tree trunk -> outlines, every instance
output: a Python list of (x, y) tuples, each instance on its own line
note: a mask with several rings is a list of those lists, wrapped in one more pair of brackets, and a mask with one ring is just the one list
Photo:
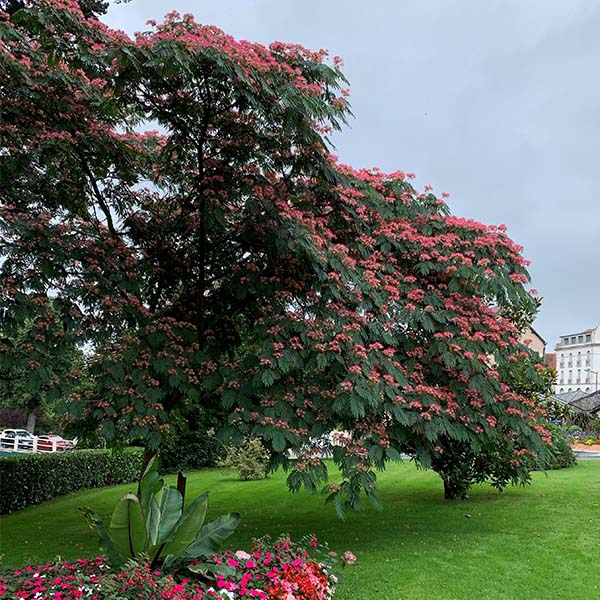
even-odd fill
[(464, 499), (468, 499), (468, 493), (469, 487), (464, 485), (457, 484), (456, 482), (452, 482), (450, 478), (443, 478), (444, 488), (444, 498), (447, 500)]
[(28, 415), (27, 420), (26, 430), (31, 433), (33, 434), (34, 432), (37, 420), (37, 417), (34, 411), (30, 411)]

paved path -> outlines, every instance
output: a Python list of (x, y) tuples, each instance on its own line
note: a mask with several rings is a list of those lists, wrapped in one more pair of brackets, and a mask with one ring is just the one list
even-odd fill
[(575, 453), (578, 459), (583, 459), (581, 460), (587, 459), (600, 460), (600, 451), (587, 451), (575, 450)]

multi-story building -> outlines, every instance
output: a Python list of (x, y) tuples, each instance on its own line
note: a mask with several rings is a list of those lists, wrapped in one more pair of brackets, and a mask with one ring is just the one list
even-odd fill
[(560, 342), (555, 347), (557, 359), (557, 381), (555, 385), (555, 393), (561, 393), (578, 390), (590, 393), (600, 390), (600, 323), (595, 328), (572, 334), (561, 336)]

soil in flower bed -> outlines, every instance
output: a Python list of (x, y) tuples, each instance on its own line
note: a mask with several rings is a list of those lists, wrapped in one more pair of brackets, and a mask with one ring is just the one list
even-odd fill
[(593, 451), (600, 452), (600, 443), (590, 445), (584, 444), (578, 443), (580, 444), (574, 444), (571, 446), (573, 450), (582, 451)]

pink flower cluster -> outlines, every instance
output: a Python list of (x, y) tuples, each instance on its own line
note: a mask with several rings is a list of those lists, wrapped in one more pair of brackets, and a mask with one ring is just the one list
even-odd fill
[[(313, 535), (296, 544), (287, 538), (281, 538), (273, 542), (268, 538), (258, 540), (250, 553), (240, 550), (236, 552), (227, 551), (209, 558), (209, 562), (226, 574), (211, 575), (209, 571), (196, 578), (183, 568), (186, 576), (175, 576), (151, 569), (145, 564), (134, 564), (118, 572), (111, 571), (104, 557), (93, 559), (80, 559), (72, 563), (64, 561), (9, 570), (0, 574), (0, 598), (27, 600), (39, 599), (66, 600), (82, 599), (103, 600), (117, 597), (126, 600), (230, 600), (234, 598), (269, 600), (330, 600), (334, 594), (337, 578), (332, 569), (335, 555), (319, 544)], [(343, 564), (352, 565), (357, 558), (348, 550), (342, 557)]]

